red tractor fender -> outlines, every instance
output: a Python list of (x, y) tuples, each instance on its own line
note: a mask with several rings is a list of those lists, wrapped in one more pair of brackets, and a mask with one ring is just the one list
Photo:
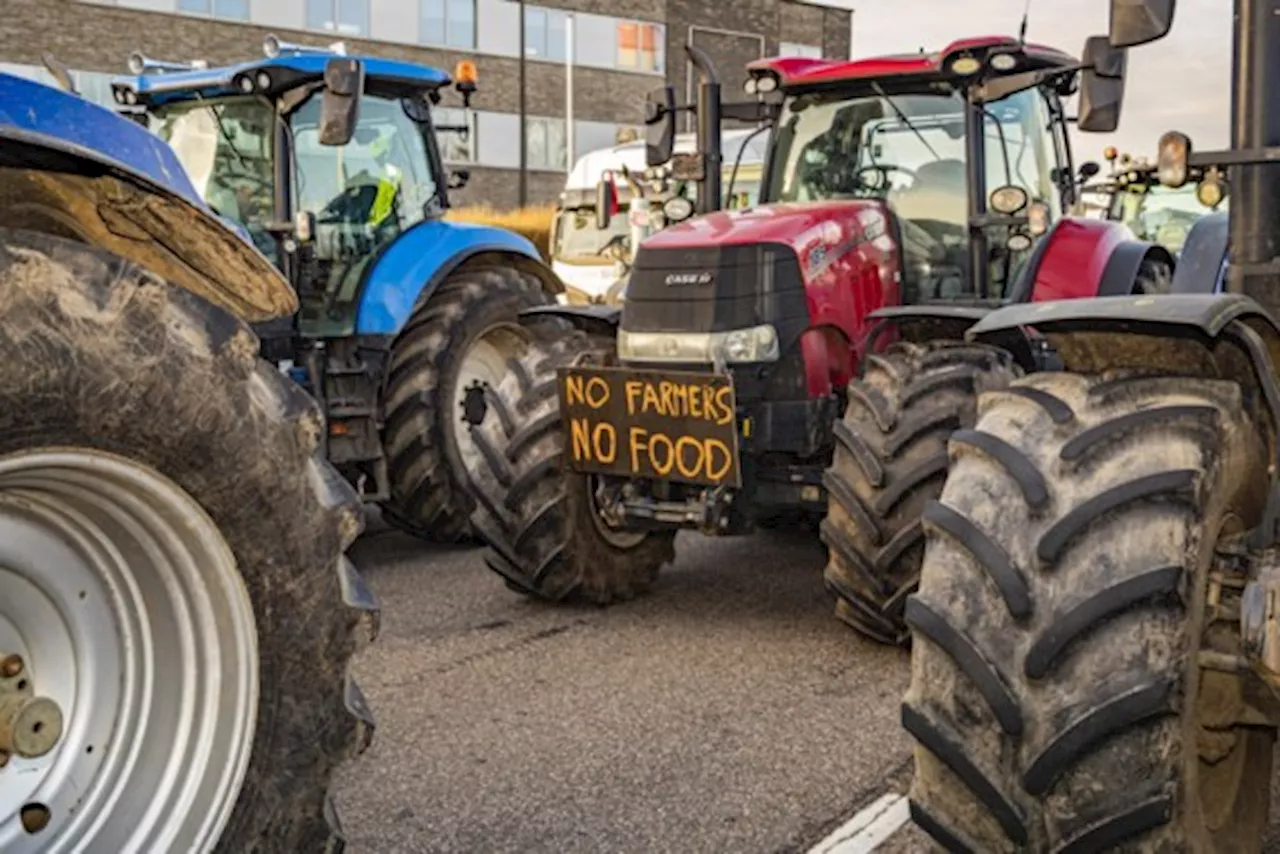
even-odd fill
[(1033, 254), (1013, 296), (1015, 302), (1030, 301), (1035, 302), (1131, 294), (1139, 269), (1146, 258), (1155, 257), (1173, 267), (1174, 259), (1163, 247), (1135, 239), (1131, 231), (1124, 225), (1116, 222), (1083, 218), (1065, 218), (1058, 221), (1042, 239)]

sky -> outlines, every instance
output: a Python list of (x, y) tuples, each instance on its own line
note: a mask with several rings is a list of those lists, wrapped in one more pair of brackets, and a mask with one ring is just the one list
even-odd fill
[[(1129, 50), (1124, 106), (1119, 127), (1114, 135), (1074, 133), (1073, 144), (1077, 160), (1100, 159), (1103, 146), (1111, 144), (1136, 155), (1154, 155), (1158, 136), (1169, 129), (1189, 134), (1196, 149), (1226, 148), (1229, 139), (1232, 0), (1177, 0), (1174, 27), (1165, 39)], [(967, 36), (1004, 34), (1016, 36), (1026, 0), (806, 0), (817, 5), (853, 9), (852, 48), (854, 57), (938, 49), (953, 39)], [(1031, 0), (1027, 38), (1078, 55), (1088, 35), (1107, 33), (1109, 0)]]

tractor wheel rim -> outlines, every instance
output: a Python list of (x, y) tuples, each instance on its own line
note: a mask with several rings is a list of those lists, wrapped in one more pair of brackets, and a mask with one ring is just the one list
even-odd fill
[[(468, 388), (477, 382), (496, 390), (503, 379), (509, 373), (508, 362), (523, 355), (527, 351), (528, 339), (521, 327), (505, 323), (489, 327), (471, 341), (459, 362), (458, 376), (454, 388), (453, 412), (458, 424), (468, 427), (462, 417)], [(468, 429), (455, 430), (458, 454), (465, 471), (473, 474), (485, 465), (485, 458)]]
[(646, 532), (614, 527), (607, 522), (601, 510), (598, 495), (603, 480), (596, 476), (589, 476), (587, 480), (587, 490), (591, 517), (598, 534), (611, 546), (622, 551), (626, 551), (636, 548), (644, 542), (647, 536)]
[(253, 609), (232, 552), (213, 521), (185, 491), (155, 471), (118, 456), (88, 449), (45, 449), (0, 457), (0, 655), (0, 697), (17, 682), (3, 678), (5, 664), (20, 656), (28, 690), (55, 703), (61, 714), (61, 736), (48, 752), (33, 758), (12, 754), (0, 771), (0, 849), (8, 853), (79, 851), (143, 852), (212, 850), (225, 827), (243, 784), (254, 739), (258, 698), (258, 651)]

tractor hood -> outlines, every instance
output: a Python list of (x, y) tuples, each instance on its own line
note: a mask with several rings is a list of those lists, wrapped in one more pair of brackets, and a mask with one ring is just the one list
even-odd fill
[(888, 240), (885, 228), (887, 209), (882, 202), (875, 200), (845, 200), (810, 203), (780, 203), (739, 211), (717, 212), (681, 223), (656, 234), (643, 242), (642, 253), (658, 253), (670, 257), (681, 250), (707, 250), (721, 248), (769, 245), (786, 247), (793, 252), (806, 279), (810, 278), (842, 254), (863, 241)]
[(189, 290), (253, 324), (296, 312), (298, 301), (287, 281), (267, 258), (221, 222), (201, 200), (172, 150), (145, 128), (77, 96), (21, 78), (0, 73), (0, 226), (38, 229), (79, 239), (131, 260), (174, 285)]

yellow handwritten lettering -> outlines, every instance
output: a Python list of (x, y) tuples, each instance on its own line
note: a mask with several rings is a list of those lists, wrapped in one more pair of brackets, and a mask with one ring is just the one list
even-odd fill
[(732, 386), (724, 386), (716, 390), (715, 395), (715, 400), (717, 405), (721, 411), (720, 415), (716, 418), (716, 423), (720, 425), (726, 425), (732, 422), (735, 414), (731, 405)]
[[(610, 423), (599, 423), (592, 432), (592, 448), (597, 462), (606, 465), (610, 465), (616, 460), (618, 446), (616, 429)], [(607, 442), (607, 451), (604, 449)]]
[(589, 407), (598, 410), (608, 402), (610, 395), (610, 390), (608, 384), (603, 378), (596, 376), (589, 379), (586, 383), (584, 399)]
[[(680, 474), (686, 478), (695, 478), (704, 467), (706, 460), (706, 455), (703, 442), (691, 436), (682, 436), (675, 443), (674, 449), (675, 463)], [(686, 450), (691, 448), (694, 452), (693, 464), (686, 464)]]
[(586, 418), (576, 418), (571, 420), (572, 454), (573, 459), (579, 461), (587, 461), (591, 459), (590, 452), (589, 426)]
[(657, 391), (651, 383), (645, 383), (642, 396), (642, 413), (646, 413), (652, 410), (658, 414), (662, 414), (661, 409), (661, 403)]
[(625, 393), (628, 415), (636, 415), (636, 404), (644, 385), (641, 381), (633, 380), (629, 380), (625, 382)]
[[(663, 477), (669, 474), (675, 462), (675, 454), (673, 444), (665, 434), (653, 434), (650, 439), (648, 449), (649, 462), (658, 476)], [(660, 442), (666, 447), (664, 460), (660, 463), (655, 452)]]
[(566, 401), (568, 406), (573, 406), (579, 403), (585, 402), (585, 397), (583, 391), (583, 380), (581, 376), (577, 376), (569, 375), (565, 380)]
[(648, 435), (648, 431), (642, 428), (634, 426), (630, 428), (629, 437), (631, 472), (640, 473), (640, 455), (641, 451), (646, 451), (648, 446), (644, 440)]
[[(718, 439), (706, 439), (705, 443), (706, 447), (706, 477), (710, 480), (717, 482), (723, 479), (728, 473), (732, 464), (732, 455), (728, 447)], [(716, 469), (714, 459), (716, 450), (721, 454), (723, 462), (720, 468)]]
[(698, 419), (703, 418), (702, 400), (701, 395), (704, 388), (700, 386), (692, 386), (687, 389), (688, 399), (688, 412), (690, 417)]

